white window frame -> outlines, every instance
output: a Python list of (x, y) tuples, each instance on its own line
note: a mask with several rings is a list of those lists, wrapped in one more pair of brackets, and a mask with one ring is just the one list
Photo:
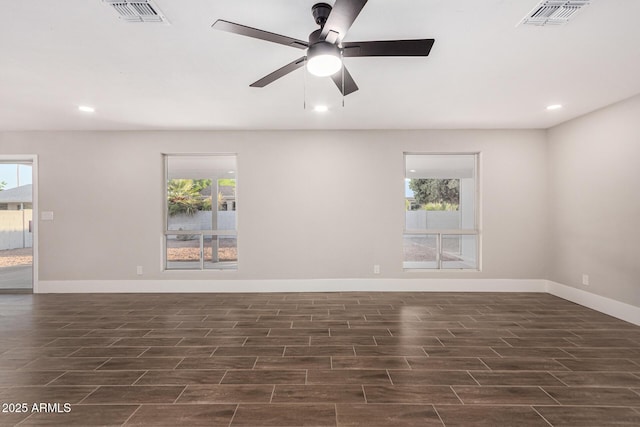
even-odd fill
[[(183, 272), (187, 271), (206, 272), (224, 271), (225, 272), (235, 272), (239, 270), (239, 251), (236, 247), (238, 254), (235, 264), (236, 268), (205, 268), (204, 249), (204, 240), (206, 236), (229, 236), (238, 237), (238, 225), (236, 217), (236, 230), (168, 230), (168, 199), (167, 201), (169, 174), (168, 161), (170, 157), (203, 157), (226, 156), (234, 156), (236, 161), (235, 179), (236, 181), (236, 194), (235, 205), (237, 209), (238, 193), (237, 189), (238, 175), (238, 157), (237, 153), (191, 153), (187, 154), (163, 153), (163, 215), (162, 256), (162, 263), (161, 267), (162, 271), (166, 271), (173, 272), (178, 271)], [(167, 235), (193, 235), (198, 236), (200, 252), (199, 253), (199, 268), (169, 268), (167, 257)], [(212, 208), (214, 205), (213, 194), (212, 196)]]
[[(407, 267), (403, 256), (403, 271), (408, 272), (448, 272), (457, 271), (478, 272), (482, 271), (482, 258), (481, 229), (480, 225), (481, 213), (480, 170), (481, 152), (432, 152), (428, 153), (422, 152), (405, 152), (403, 155), (403, 168), (404, 172), (403, 189), (403, 196), (405, 193), (405, 183), (409, 178), (407, 175), (407, 156), (435, 156), (442, 155), (455, 156), (459, 155), (474, 156), (475, 160), (474, 169), (474, 182), (475, 186), (474, 195), (474, 229), (415, 229), (407, 230), (406, 211), (406, 196), (403, 197), (403, 204), (405, 207), (405, 211), (403, 227), (403, 236), (411, 235), (420, 236), (436, 236), (436, 267), (432, 268), (424, 267)], [(442, 236), (457, 235), (463, 236), (467, 235), (476, 236), (476, 268), (442, 268)]]

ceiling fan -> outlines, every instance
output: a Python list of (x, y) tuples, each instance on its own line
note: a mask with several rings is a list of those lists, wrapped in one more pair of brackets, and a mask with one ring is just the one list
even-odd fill
[(434, 39), (392, 40), (353, 42), (343, 42), (344, 37), (368, 0), (336, 0), (333, 7), (326, 3), (317, 3), (312, 8), (313, 17), (320, 28), (310, 33), (308, 42), (223, 20), (217, 20), (211, 28), (288, 46), (306, 51), (306, 55), (299, 58), (262, 78), (249, 86), (254, 87), (263, 87), (305, 65), (311, 74), (322, 77), (330, 76), (344, 96), (357, 91), (358, 87), (343, 63), (343, 57), (407, 56), (428, 56), (434, 43)]

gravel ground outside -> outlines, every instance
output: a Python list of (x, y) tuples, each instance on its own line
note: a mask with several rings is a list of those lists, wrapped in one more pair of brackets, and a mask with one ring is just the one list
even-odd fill
[[(412, 238), (405, 238), (404, 247), (404, 261), (415, 262), (428, 262), (435, 261), (437, 257), (437, 252), (435, 248), (435, 241), (425, 244), (424, 239), (420, 237)], [(454, 254), (459, 253), (459, 243), (454, 239), (443, 239), (443, 246), (442, 261), (458, 261), (461, 259)]]
[[(199, 248), (167, 248), (167, 261), (197, 261), (200, 259), (199, 252), (200, 252)], [(219, 261), (237, 261), (237, 252), (235, 248), (219, 248), (218, 253), (218, 257)], [(205, 248), (204, 253), (205, 261), (211, 260), (212, 248)]]
[(32, 252), (32, 248), (23, 248), (19, 249), (0, 250), (0, 268), (6, 267), (10, 267), (24, 265), (31, 265), (33, 261)]
[[(167, 245), (167, 261), (198, 261), (200, 258), (199, 240), (188, 240), (184, 241), (176, 240), (168, 240)], [(237, 261), (237, 249), (235, 239), (221, 239), (219, 243), (218, 256), (218, 261)], [(205, 244), (204, 251), (205, 261), (211, 260), (212, 248)]]

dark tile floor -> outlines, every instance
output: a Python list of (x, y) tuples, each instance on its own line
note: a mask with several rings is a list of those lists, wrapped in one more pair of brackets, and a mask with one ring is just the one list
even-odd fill
[(499, 293), (289, 293), (285, 294), (204, 294), (0, 295), (0, 425), (32, 425), (273, 426), (409, 426), (640, 426), (640, 328), (546, 294)]

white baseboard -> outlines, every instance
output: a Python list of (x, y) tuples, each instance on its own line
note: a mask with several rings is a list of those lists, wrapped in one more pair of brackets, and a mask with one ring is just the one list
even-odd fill
[(339, 292), (368, 291), (391, 292), (545, 292), (547, 282), (543, 280), (511, 279), (304, 279), (300, 280), (291, 279), (287, 280), (87, 280), (65, 281), (39, 281), (36, 293), (188, 293), (263, 292)]
[(638, 307), (572, 287), (564, 285), (551, 281), (547, 281), (546, 291), (551, 294), (589, 308), (636, 325), (640, 325), (640, 307)]

